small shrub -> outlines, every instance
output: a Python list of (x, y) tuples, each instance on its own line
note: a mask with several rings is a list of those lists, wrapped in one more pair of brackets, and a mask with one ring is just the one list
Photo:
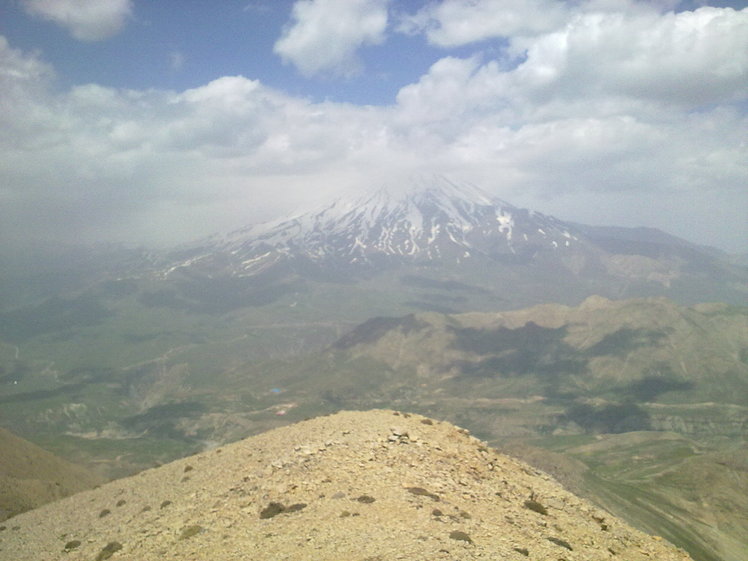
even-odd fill
[(362, 495), (355, 500), (361, 503), (368, 504), (374, 503), (376, 499), (370, 496), (366, 495)]
[(116, 503), (116, 507), (120, 507), (126, 504), (126, 500), (122, 499), (121, 499)]
[(268, 519), (283, 513), (290, 513), (297, 512), (305, 508), (308, 505), (304, 503), (297, 503), (287, 507), (280, 503), (276, 502), (272, 502), (260, 512), (260, 519)]
[(565, 548), (571, 551), (573, 551), (572, 547), (569, 543), (564, 540), (558, 538), (552, 537), (548, 537), (547, 539), (553, 543), (560, 546)]
[(188, 465), (184, 468), (183, 472), (186, 473), (193, 470), (194, 469), (193, 466), (189, 465)]
[(99, 518), (102, 518), (110, 514), (112, 512), (108, 509), (103, 509), (99, 514)]
[(529, 550), (525, 548), (514, 548), (514, 552), (515, 551), (525, 556), (529, 556)]
[(472, 540), (469, 535), (464, 532), (460, 531), (452, 531), (449, 535), (450, 538), (454, 540), (464, 541), (468, 543), (473, 543)]
[(422, 424), (429, 425), (433, 425), (433, 421), (430, 419), (422, 419), (421, 422)]
[(542, 515), (547, 515), (548, 513), (547, 509), (540, 503), (533, 499), (529, 499), (524, 502), (525, 509), (527, 508)]
[(168, 500), (164, 500), (160, 505), (160, 508), (162, 509), (172, 504), (172, 501)]
[(112, 541), (107, 544), (99, 553), (96, 558), (96, 561), (103, 561), (110, 558), (114, 553), (122, 549), (123, 546), (118, 542)]
[(281, 503), (271, 502), (260, 512), (260, 519), (268, 519), (273, 517), (283, 512), (285, 508)]
[(79, 540), (71, 540), (66, 543), (64, 547), (65, 552), (68, 552), (72, 550), (76, 549), (81, 545), (81, 541)]
[(181, 540), (187, 539), (194, 536), (203, 531), (203, 527), (199, 525), (191, 525), (184, 528), (181, 533), (178, 539)]
[(436, 494), (430, 492), (425, 489), (418, 487), (408, 487), (407, 490), (411, 493), (418, 496), (427, 496), (435, 501), (439, 501), (440, 497)]

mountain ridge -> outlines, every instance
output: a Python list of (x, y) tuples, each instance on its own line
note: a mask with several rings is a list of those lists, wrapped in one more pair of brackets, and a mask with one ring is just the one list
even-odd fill
[(327, 561), (349, 559), (480, 559), (497, 555), (506, 560), (608, 559), (686, 561), (691, 557), (664, 541), (634, 530), (619, 519), (562, 489), (550, 476), (491, 449), (459, 427), (417, 415), (383, 410), (341, 413), (291, 425), (153, 469), (17, 516), (0, 533), (0, 557), (17, 561), (65, 559), (71, 561), (114, 558), (161, 559), (165, 557), (274, 560), (287, 559)]

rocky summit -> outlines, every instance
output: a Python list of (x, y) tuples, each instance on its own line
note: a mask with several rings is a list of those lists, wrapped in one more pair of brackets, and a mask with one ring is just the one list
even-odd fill
[(417, 415), (381, 410), (364, 412), (344, 412), (291, 425), (109, 483), (12, 518), (0, 526), (0, 559), (11, 561), (135, 559), (140, 560), (185, 559), (320, 560), (329, 561), (417, 559), (470, 560), (474, 559), (595, 561), (610, 560), (685, 561), (691, 557), (661, 539), (641, 533), (615, 517), (568, 492), (547, 475), (494, 450), (456, 426)]

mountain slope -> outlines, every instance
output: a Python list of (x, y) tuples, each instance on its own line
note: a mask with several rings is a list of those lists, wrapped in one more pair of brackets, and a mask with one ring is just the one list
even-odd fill
[(502, 439), (500, 449), (554, 475), (567, 489), (590, 500), (647, 532), (658, 534), (686, 549), (696, 561), (743, 561), (748, 555), (748, 447), (739, 438), (732, 442), (721, 439), (698, 440), (670, 432), (630, 432), (619, 434), (597, 435), (584, 440), (559, 437)]
[(188, 558), (277, 560), (282, 559), (484, 559), (488, 556), (509, 560), (607, 559), (685, 561), (690, 557), (661, 540), (642, 534), (605, 512), (568, 493), (546, 475), (494, 451), (456, 427), (421, 417), (387, 411), (341, 413), (289, 426), (124, 479), (14, 518), (12, 528), (0, 532), (0, 557), (13, 560), (135, 558), (139, 559)]
[[(589, 297), (578, 308), (549, 304), (515, 311), (448, 315), (424, 314), (389, 320), (374, 319), (361, 325), (337, 342), (334, 347), (356, 356), (367, 356), (380, 360), (401, 372), (412, 371), (429, 380), (456, 381), (465, 384), (498, 384), (519, 376), (536, 377), (538, 384), (532, 391), (543, 393), (543, 386), (555, 385), (554, 391), (603, 395), (608, 392), (620, 395), (626, 384), (631, 400), (669, 403), (719, 402), (748, 406), (748, 309), (718, 304), (704, 304), (686, 308), (666, 299), (637, 299), (614, 301), (599, 297)], [(672, 397), (662, 402), (663, 395)]]
[(0, 428), (0, 512), (0, 521), (19, 513), (92, 487), (102, 480), (82, 467), (72, 464), (5, 430)]

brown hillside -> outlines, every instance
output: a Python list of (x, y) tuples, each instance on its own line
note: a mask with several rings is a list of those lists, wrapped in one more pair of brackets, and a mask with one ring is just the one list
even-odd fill
[(94, 486), (101, 482), (100, 478), (87, 471), (83, 467), (72, 464), (13, 434), (0, 427), (0, 521), (9, 517)]
[[(547, 396), (550, 381), (556, 384), (555, 391), (575, 395), (584, 394), (622, 399), (628, 396), (640, 403), (665, 399), (665, 403), (722, 403), (748, 406), (748, 310), (721, 304), (704, 304), (685, 308), (665, 298), (646, 298), (614, 301), (593, 295), (576, 307), (548, 304), (508, 312), (452, 314), (423, 313), (390, 320), (385, 327), (379, 327), (377, 319), (366, 322), (338, 341), (335, 347), (350, 356), (371, 358), (384, 364), (398, 373), (398, 381), (415, 374), (417, 382), (440, 386), (450, 395), (487, 396), (490, 392), (505, 397)], [(674, 430), (666, 424), (673, 411), (652, 411), (652, 419), (659, 429)], [(742, 417), (724, 424), (723, 433), (743, 434)]]
[(455, 426), (418, 416), (382, 411), (344, 412), (284, 427), (87, 491), (11, 519), (0, 533), (0, 560), (27, 560), (164, 559), (341, 560), (438, 559), (567, 560), (685, 561), (691, 558), (660, 539), (640, 533), (614, 517), (562, 489), (553, 479), (521, 462), (499, 454)]

